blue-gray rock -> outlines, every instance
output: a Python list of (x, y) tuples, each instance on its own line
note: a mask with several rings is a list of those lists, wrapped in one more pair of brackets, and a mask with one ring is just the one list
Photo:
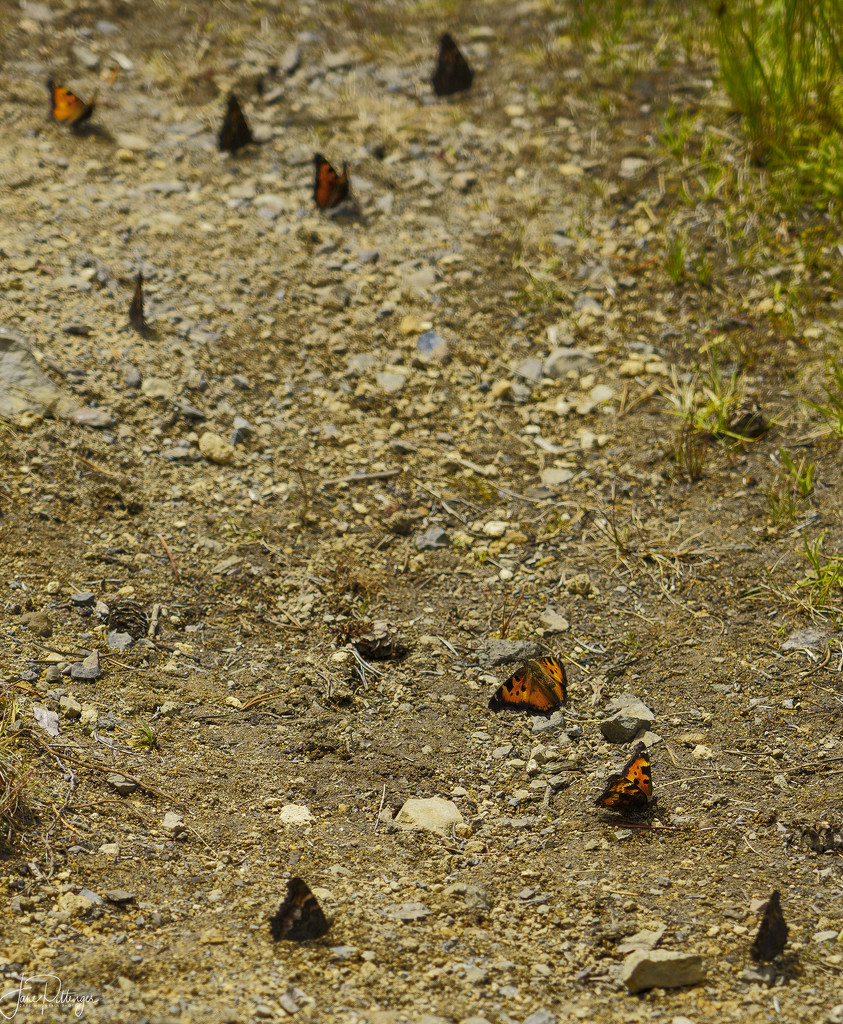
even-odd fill
[(95, 594), (91, 592), (80, 592), (70, 596), (69, 601), (76, 606), (85, 606), (94, 604), (95, 600)]
[(523, 1024), (557, 1024), (558, 1017), (548, 1010), (542, 1008), (533, 1012), (524, 1019)]
[(108, 646), (121, 652), (126, 650), (131, 646), (134, 641), (133, 637), (127, 632), (112, 631), (107, 634), (107, 640)]
[(418, 534), (415, 539), (415, 547), (420, 551), (446, 548), (450, 546), (450, 538), (446, 531), (440, 527), (432, 526), (422, 533)]
[(560, 347), (553, 350), (545, 361), (543, 371), (544, 376), (553, 379), (559, 379), (565, 377), (569, 371), (574, 371), (579, 374), (585, 371), (595, 359), (594, 354), (584, 350), (570, 347)]
[(101, 675), (99, 653), (95, 651), (80, 662), (75, 663), (71, 667), (71, 678), (75, 680), (93, 680), (98, 679)]
[(479, 645), (476, 655), (478, 663), (483, 667), (490, 668), (516, 661), (524, 661), (540, 657), (543, 652), (539, 641), (529, 640), (521, 640), (515, 641), (493, 638), (489, 638)]
[(233, 429), (230, 441), (231, 445), (236, 445), (245, 442), (249, 436), (254, 433), (254, 428), (248, 420), (241, 416), (237, 415), (233, 421)]
[(438, 362), (443, 363), (447, 362), (449, 355), (448, 343), (434, 330), (428, 330), (419, 335), (417, 339), (417, 359), (423, 363)]

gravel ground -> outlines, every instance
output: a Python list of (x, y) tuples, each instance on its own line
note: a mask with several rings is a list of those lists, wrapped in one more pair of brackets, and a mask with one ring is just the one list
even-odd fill
[[(667, 13), (646, 5), (620, 41), (603, 25), (587, 29), (566, 3), (217, 5), (67, 1), (0, 10), (2, 328), (27, 344), (64, 403), (11, 415), (2, 425), (3, 720), (0, 771), (25, 758), (25, 800), (1, 851), (3, 1010), (19, 1019), (170, 1022), (300, 1021), (465, 1023), (843, 1021), (840, 795), (843, 643), (832, 591), (795, 585), (811, 573), (803, 548), (825, 532), (824, 557), (842, 543), (839, 439), (801, 398), (821, 398), (824, 360), (839, 344), (837, 239), (828, 215), (757, 201), (764, 182), (746, 157), (703, 40), (680, 35)], [(488, 697), (526, 659), (546, 653), (567, 665), (568, 704), (551, 717), (488, 709)], [(638, 820), (595, 808), (593, 800), (643, 737), (652, 763), (654, 810)], [(305, 879), (333, 925), (315, 942), (272, 942), (269, 924), (294, 875)], [(469, 92), (437, 100), (429, 84), (441, 31), (452, 31), (476, 73)], [(772, 890), (780, 890), (789, 943), (773, 964), (754, 964), (748, 952)], [(352, 202), (322, 213), (312, 201), (314, 152), (350, 169)], [(47, 77), (97, 103), (86, 132), (47, 119)], [(258, 141), (232, 156), (217, 151), (217, 131), (233, 89)], [(682, 431), (681, 410), (693, 394), (724, 412), (720, 433)], [(818, 467), (810, 496), (793, 491), (779, 450)], [(43, 994), (46, 974), (78, 1003), (21, 1004), (18, 993)], [(146, 336), (127, 324), (138, 271), (144, 275)]]

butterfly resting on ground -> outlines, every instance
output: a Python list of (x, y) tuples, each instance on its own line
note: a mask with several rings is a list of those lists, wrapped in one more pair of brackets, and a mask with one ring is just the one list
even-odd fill
[(218, 146), (221, 151), (227, 151), (233, 154), (243, 147), (256, 141), (235, 95), (231, 94), (228, 99), (227, 110), (218, 137)]
[(143, 282), (143, 276), (140, 270), (136, 277), (135, 289), (129, 309), (128, 316), (130, 324), (137, 332), (143, 336), (148, 336), (150, 332), (149, 326), (145, 318), (144, 311)]
[(784, 919), (781, 906), (779, 890), (775, 890), (766, 904), (761, 922), (756, 936), (750, 948), (750, 954), (755, 961), (770, 961), (783, 952), (788, 938), (788, 927)]
[(652, 799), (652, 785), (651, 766), (647, 749), (643, 742), (639, 742), (635, 747), (629, 760), (620, 771), (609, 776), (603, 792), (594, 802), (598, 806), (622, 813), (636, 812), (646, 809)]
[(548, 713), (554, 711), (565, 703), (567, 696), (567, 680), (564, 666), (557, 658), (549, 656), (527, 662), (498, 688), (489, 701), (490, 709), (496, 711), (504, 709), (519, 710), (534, 714)]
[(302, 879), (295, 877), (287, 882), (288, 892), (277, 913), (269, 919), (273, 940), (304, 941), (321, 937), (329, 930), (330, 925), (310, 888)]
[(434, 91), (437, 96), (447, 96), (462, 91), (468, 90), (472, 85), (474, 73), (455, 41), (450, 34), (446, 33), (441, 36), (439, 53), (436, 67), (431, 80)]
[(94, 111), (96, 100), (94, 96), (88, 104), (69, 90), (55, 84), (54, 80), (48, 80), (47, 85), (50, 97), (50, 103), (49, 114), (52, 120), (76, 128), (89, 119)]
[(340, 204), (349, 196), (349, 180), (347, 170), (347, 164), (344, 163), (342, 173), (338, 174), (334, 168), (325, 158), (322, 154), (316, 153), (313, 158), (314, 166), (314, 201), (320, 210), (330, 209)]

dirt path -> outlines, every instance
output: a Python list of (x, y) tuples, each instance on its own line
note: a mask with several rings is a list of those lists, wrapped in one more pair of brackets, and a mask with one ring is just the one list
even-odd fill
[[(752, 205), (763, 190), (713, 80), (717, 68), (701, 44), (649, 14), (614, 35), (542, 4), (466, 4), (448, 25), (427, 5), (211, 6), (144, 3), (33, 4), (0, 12), (0, 209), (2, 323), (30, 340), (48, 377), (105, 423), (101, 430), (32, 415), (4, 429), (1, 511), (6, 715), (0, 758), (27, 752), (29, 822), (4, 849), (0, 958), (10, 1015), (23, 977), (55, 975), (89, 1021), (303, 1021), (678, 1022), (843, 1021), (840, 799), (843, 641), (818, 588), (794, 588), (810, 572), (802, 538), (831, 554), (841, 544), (839, 443), (800, 398), (820, 397), (824, 360), (838, 342), (836, 235), (822, 214)], [(502, 636), (559, 656), (570, 679), (566, 710), (550, 719), (488, 709), (488, 697), (519, 665), (495, 665), (489, 641)], [(633, 734), (609, 720), (624, 694), (636, 699), (660, 816), (642, 830), (592, 805), (609, 775), (628, 758)], [(268, 923), (294, 874), (308, 882), (334, 925), (315, 943), (272, 942)], [(629, 995), (620, 978), (630, 953), (643, 946), (700, 958), (703, 982)], [(477, 72), (470, 93), (437, 102), (428, 85), (439, 33), (451, 29)], [(311, 202), (313, 152), (349, 166), (356, 209), (321, 214)], [(762, 903), (779, 888), (790, 941), (773, 968), (750, 961)], [(97, 102), (88, 135), (46, 121), (47, 77)], [(460, 816), (444, 833), (406, 830), (393, 821), (408, 798), (444, 798)], [(229, 90), (236, 90), (259, 144), (221, 157), (215, 137)], [(767, 432), (744, 441), (683, 431), (677, 411), (695, 391), (698, 418), (733, 434)], [(801, 498), (778, 450), (817, 466), (812, 495)], [(147, 339), (126, 327), (137, 270), (144, 275)], [(71, 1020), (72, 1006), (17, 1006), (16, 1019)], [(155, 614), (155, 634), (122, 650), (109, 628), (139, 636)], [(98, 679), (70, 669), (98, 651)]]

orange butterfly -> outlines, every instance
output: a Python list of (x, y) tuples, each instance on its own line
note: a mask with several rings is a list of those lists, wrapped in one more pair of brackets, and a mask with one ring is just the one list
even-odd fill
[(296, 877), (288, 881), (288, 893), (276, 914), (270, 918), (270, 926), (273, 939), (277, 941), (282, 939), (296, 941), (303, 941), (321, 937), (330, 929), (330, 923), (326, 918), (314, 894), (303, 880)]
[(595, 804), (622, 813), (644, 810), (652, 799), (652, 787), (651, 766), (646, 746), (642, 741), (635, 746), (631, 757), (619, 773), (612, 774), (608, 779), (603, 793), (595, 800)]
[(564, 666), (554, 657), (549, 656), (541, 659), (527, 661), (521, 668), (502, 684), (490, 699), (489, 708), (495, 711), (508, 708), (534, 714), (546, 713), (554, 711), (565, 703), (567, 696), (567, 680)]
[(95, 106), (96, 96), (93, 97), (90, 103), (86, 103), (69, 90), (55, 84), (53, 80), (48, 80), (47, 86), (50, 96), (50, 117), (55, 121), (66, 124), (74, 128), (80, 125), (91, 117)]
[(444, 33), (441, 38), (437, 65), (431, 80), (436, 96), (448, 96), (460, 91), (468, 90), (471, 86), (474, 73), (456, 43), (449, 33)]
[(235, 95), (231, 94), (228, 100), (227, 110), (218, 137), (218, 146), (221, 151), (228, 151), (234, 154), (238, 149), (255, 142), (254, 137), (238, 101)]
[(338, 174), (330, 163), (326, 160), (322, 154), (316, 153), (313, 159), (315, 168), (314, 189), (314, 200), (320, 210), (330, 209), (340, 204), (349, 196), (349, 180), (347, 170), (347, 164), (343, 164), (342, 174)]

